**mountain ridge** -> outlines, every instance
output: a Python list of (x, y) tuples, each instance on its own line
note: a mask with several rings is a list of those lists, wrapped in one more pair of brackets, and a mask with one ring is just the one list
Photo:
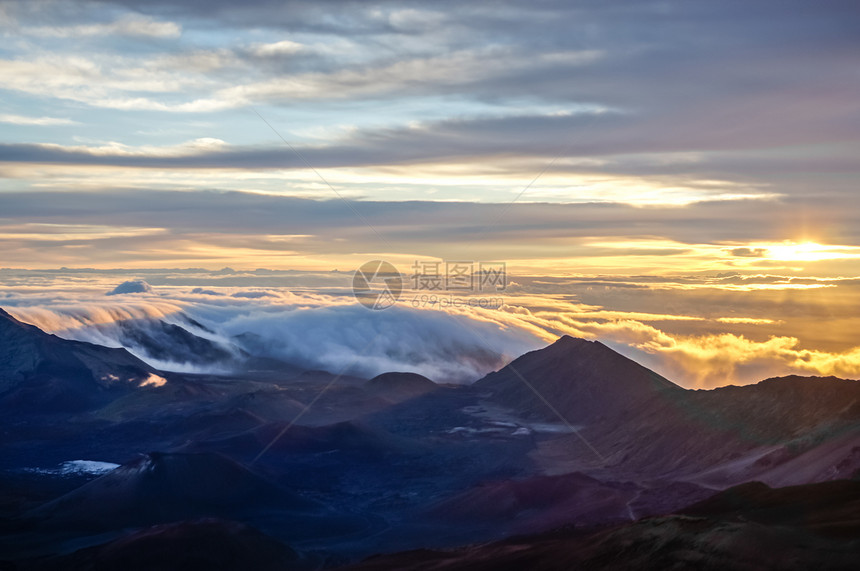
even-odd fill
[(486, 395), (487, 400), (511, 409), (524, 418), (559, 419), (576, 428), (576, 434), (540, 443), (533, 457), (548, 475), (574, 471), (605, 474), (607, 478), (667, 477), (718, 488), (759, 477), (771, 484), (788, 485), (850, 476), (860, 468), (860, 382), (832, 377), (775, 376), (755, 384), (696, 390), (682, 388), (601, 343), (564, 336), (547, 347), (526, 354), (475, 383)]
[(97, 397), (127, 389), (165, 382), (157, 370), (122, 348), (110, 348), (87, 342), (67, 340), (45, 332), (37, 327), (20, 321), (0, 307), (0, 405), (30, 408), (44, 406), (62, 409), (82, 409), (102, 401)]
[(542, 411), (547, 418), (553, 417), (546, 400), (571, 423), (594, 420), (601, 417), (617, 417), (648, 400), (658, 397), (672, 398), (683, 393), (685, 389), (601, 343), (564, 335), (547, 347), (526, 353), (498, 371), (488, 374), (473, 385), (492, 392), (495, 401), (520, 407), (529, 406)]
[[(100, 384), (96, 375), (115, 366), (135, 364), (126, 352), (53, 337), (3, 314), (0, 334), (15, 343), (0, 348), (16, 358), (0, 363), (8, 376), (31, 390), (13, 389), (12, 395), (40, 412), (27, 417), (0, 416), (6, 465), (20, 472), (11, 478), (14, 521), (32, 523), (32, 531), (0, 540), (0, 548), (20, 553), (56, 553), (46, 533), (72, 533), (93, 539), (104, 532), (200, 517), (239, 518), (287, 541), (302, 538), (304, 549), (332, 548), (355, 554), (425, 545), (431, 531), (436, 545), (454, 546), (557, 525), (606, 525), (671, 510), (710, 492), (753, 480), (772, 486), (847, 478), (860, 471), (860, 413), (856, 404), (860, 383), (843, 379), (789, 377), (705, 391), (684, 389), (599, 342), (567, 337), (523, 356), (471, 386), (438, 385), (413, 373), (388, 373), (372, 379), (343, 379), (328, 373), (246, 375), (175, 374), (162, 390), (139, 390), (140, 382)], [(46, 496), (40, 489), (44, 468), (72, 458), (114, 462), (123, 466), (80, 487), (51, 481), (58, 493)], [(58, 400), (95, 394), (86, 413), (55, 409), (41, 397), (53, 387), (68, 388), (48, 394)], [(668, 518), (660, 524), (687, 534), (689, 519)], [(161, 450), (128, 463), (129, 454)], [(303, 508), (301, 498), (319, 501), (319, 507)], [(10, 406), (9, 391), (0, 394), (0, 404)]]

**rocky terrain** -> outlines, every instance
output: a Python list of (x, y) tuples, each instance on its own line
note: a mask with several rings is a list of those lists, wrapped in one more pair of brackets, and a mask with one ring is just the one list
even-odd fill
[[(598, 342), (563, 337), (547, 347), (524, 355), (472, 385), (445, 385), (412, 373), (393, 372), (367, 379), (307, 370), (240, 352), (238, 362), (255, 364), (244, 373), (200, 374), (162, 372), (126, 351), (55, 337), (0, 312), (0, 491), (0, 558), (9, 569), (130, 569), (148, 548), (183, 554), (184, 568), (219, 569), (218, 564), (245, 558), (262, 568), (303, 569), (357, 565), (362, 569), (520, 569), (663, 567), (694, 565), (703, 568), (757, 568), (767, 564), (758, 545), (774, 549), (783, 568), (795, 568), (824, 556), (832, 569), (856, 563), (857, 479), (860, 469), (860, 382), (832, 378), (788, 377), (707, 391), (686, 390)], [(171, 351), (192, 351), (198, 346), (192, 326), (182, 334), (170, 328)], [(221, 551), (203, 549), (208, 535)]]

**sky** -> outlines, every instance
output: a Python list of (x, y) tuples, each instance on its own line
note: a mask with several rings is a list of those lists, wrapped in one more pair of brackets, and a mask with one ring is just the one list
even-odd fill
[[(493, 319), (526, 332), (521, 348), (566, 333), (605, 340), (687, 386), (707, 387), (793, 372), (860, 377), (860, 192), (860, 6), (847, 0), (473, 2), (78, 1), (0, 0), (0, 266), (8, 306), (37, 304), (36, 288), (66, 288), (69, 269), (94, 268), (104, 273), (74, 274), (103, 288), (130, 275), (160, 283), (187, 267), (214, 287), (227, 287), (214, 272), (226, 266), (242, 278), (241, 287), (271, 287), (278, 296), (319, 286), (326, 271), (351, 272), (367, 260), (384, 259), (406, 272), (417, 259), (505, 262), (511, 283)], [(262, 282), (261, 267), (276, 272)]]

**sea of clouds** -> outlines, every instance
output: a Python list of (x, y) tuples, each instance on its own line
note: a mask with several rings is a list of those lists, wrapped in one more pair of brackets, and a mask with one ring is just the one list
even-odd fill
[(469, 383), (502, 366), (516, 356), (545, 344), (535, 332), (494, 317), (491, 310), (472, 309), (470, 313), (457, 314), (430, 308), (415, 308), (403, 303), (383, 310), (371, 310), (355, 302), (346, 290), (326, 293), (293, 292), (288, 288), (265, 288), (154, 286), (135, 279), (106, 290), (105, 286), (62, 288), (59, 284), (41, 291), (19, 291), (0, 300), (0, 304), (19, 319), (61, 337), (113, 347), (122, 347), (162, 370), (218, 373), (229, 372), (229, 365), (221, 362), (202, 365), (189, 360), (156, 358), (145, 346), (129, 340), (128, 329), (136, 327), (164, 345), (172, 341), (150, 325), (159, 321), (180, 327), (239, 357), (243, 351), (257, 356), (281, 360), (306, 370), (320, 370), (369, 377), (388, 371), (407, 371), (422, 374), (438, 382)]
[[(189, 359), (187, 353), (154, 324), (175, 324), (239, 359), (245, 353), (281, 360), (299, 368), (370, 377), (388, 371), (413, 371), (439, 382), (470, 383), (526, 352), (544, 346), (563, 334), (598, 340), (686, 388), (704, 388), (757, 382), (767, 377), (790, 374), (860, 377), (860, 347), (853, 345), (856, 317), (849, 307), (838, 309), (846, 318), (826, 324), (831, 337), (840, 343), (823, 343), (820, 316), (824, 308), (834, 312), (834, 295), (818, 295), (815, 288), (790, 305), (783, 288), (811, 287), (780, 276), (659, 278), (650, 276), (636, 278), (577, 276), (559, 278), (518, 276), (499, 297), (501, 303), (485, 307), (467, 304), (413, 304), (407, 290), (397, 305), (384, 310), (370, 310), (357, 303), (351, 288), (352, 272), (241, 271), (225, 270), (0, 270), (0, 305), (18, 318), (59, 336), (128, 350), (161, 370), (215, 373), (236, 372), (237, 364), (209, 358)], [(127, 332), (130, 325), (145, 331), (155, 342), (180, 348), (178, 352), (157, 355)], [(845, 290), (844, 299), (855, 299), (860, 283), (844, 280), (824, 285)], [(772, 315), (792, 315), (791, 319), (774, 319)]]

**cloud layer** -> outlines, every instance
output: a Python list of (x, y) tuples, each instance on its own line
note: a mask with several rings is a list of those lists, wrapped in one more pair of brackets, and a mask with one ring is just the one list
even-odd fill
[[(417, 303), (422, 293), (407, 287), (397, 306), (377, 312), (354, 303), (349, 272), (284, 272), (265, 270), (248, 273), (227, 269), (221, 272), (153, 270), (136, 272), (154, 284), (151, 292), (104, 295), (129, 272), (82, 271), (8, 273), (4, 279), (6, 293), (0, 304), (18, 317), (64, 337), (127, 348), (157, 366), (173, 370), (222, 372), (230, 369), (230, 355), (239, 359), (243, 351), (291, 363), (302, 369), (321, 369), (370, 377), (386, 371), (414, 371), (441, 382), (471, 382), (525, 352), (539, 347), (564, 334), (601, 340), (683, 386), (699, 388), (754, 382), (779, 374), (813, 374), (860, 378), (860, 351), (853, 333), (858, 316), (855, 301), (860, 290), (860, 280), (829, 283), (839, 295), (816, 295), (817, 288), (798, 298), (786, 298), (792, 282), (776, 275), (749, 278), (732, 274), (716, 280), (697, 277), (669, 280), (652, 276), (559, 278), (518, 276), (506, 292), (499, 293), (500, 304), (484, 309), (467, 295), (456, 304), (441, 294), (431, 303)], [(162, 345), (179, 345), (157, 321), (177, 326), (214, 343), (219, 350), (185, 360), (181, 351), (156, 354), (140, 339), (153, 338)], [(837, 313), (843, 317), (821, 324), (820, 314)], [(775, 313), (787, 319), (774, 321)]]
[(320, 370), (370, 377), (389, 371), (418, 372), (438, 382), (470, 383), (524, 352), (541, 346), (541, 339), (532, 332), (504, 321), (472, 318), (434, 310), (420, 310), (404, 305), (377, 312), (334, 296), (298, 295), (283, 290), (247, 291), (223, 288), (219, 291), (173, 291), (169, 294), (154, 292), (127, 292), (113, 295), (109, 301), (76, 293), (76, 302), (70, 303), (54, 289), (45, 297), (28, 296), (2, 301), (16, 317), (64, 337), (116, 347), (123, 346), (153, 365), (170, 370), (201, 372), (229, 372), (230, 361), (203, 364), (204, 355), (183, 355), (180, 350), (159, 358), (149, 345), (164, 346), (177, 343), (163, 328), (152, 327), (158, 321), (177, 326), (205, 339), (238, 358), (243, 354), (277, 359), (306, 370)]

